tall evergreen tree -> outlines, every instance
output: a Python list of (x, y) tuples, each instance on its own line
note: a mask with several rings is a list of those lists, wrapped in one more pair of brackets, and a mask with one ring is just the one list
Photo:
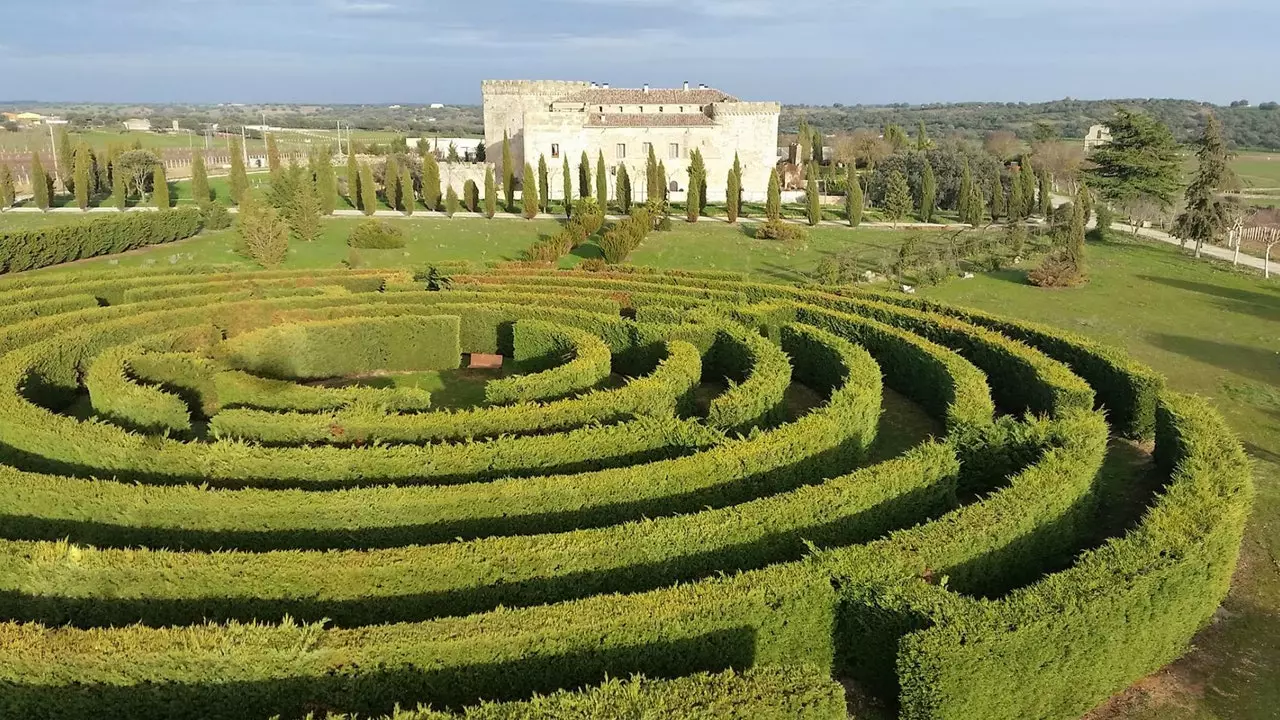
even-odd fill
[(320, 199), (316, 185), (312, 182), (310, 172), (298, 178), (293, 183), (293, 197), (288, 210), (283, 213), (290, 228), (293, 238), (300, 241), (311, 242), (319, 237), (323, 229), (321, 217)]
[(316, 168), (315, 179), (322, 215), (327, 216), (332, 215), (336, 209), (337, 203), (336, 175), (333, 164), (333, 155), (332, 148), (327, 146), (320, 149), (316, 157)]
[(230, 146), (230, 157), (231, 165), (229, 183), (229, 190), (231, 199), (234, 204), (239, 205), (243, 200), (249, 186), (245, 164), (243, 147), (239, 139), (232, 139)]
[(971, 183), (970, 190), (971, 195), (968, 203), (969, 215), (970, 213), (969, 222), (976, 227), (980, 225), (984, 222), (986, 213), (986, 199), (985, 194), (980, 183), (976, 181)]
[(544, 212), (549, 211), (550, 202), (549, 171), (544, 153), (539, 156), (538, 171), (538, 192), (540, 203), (540, 210)]
[(1196, 173), (1185, 192), (1185, 209), (1175, 220), (1173, 235), (1195, 243), (1195, 255), (1199, 257), (1205, 241), (1211, 242), (1228, 231), (1234, 214), (1234, 205), (1221, 196), (1222, 191), (1232, 189), (1237, 185), (1229, 164), (1233, 156), (1228, 150), (1222, 136), (1220, 124), (1215, 115), (1209, 114), (1204, 130), (1195, 143), (1198, 165)]
[(662, 186), (659, 177), (658, 163), (653, 144), (650, 142), (646, 167), (646, 200), (660, 198), (662, 194)]
[(277, 173), (281, 168), (281, 159), (275, 135), (269, 133), (266, 138), (266, 147), (268, 164), (268, 168), (271, 173)]
[(16, 192), (14, 180), (10, 167), (6, 164), (0, 164), (0, 211), (6, 210), (14, 205), (16, 197)]
[(412, 216), (416, 208), (416, 200), (411, 170), (407, 164), (401, 168), (400, 182), (399, 186), (402, 208), (406, 215)]
[(1007, 214), (1007, 203), (1003, 185), (1002, 175), (998, 166), (991, 180), (991, 190), (990, 213), (993, 222), (998, 222)]
[(459, 199), (453, 187), (452, 183), (449, 183), (445, 197), (445, 211), (448, 217), (452, 218), (459, 210), (460, 204)]
[(731, 169), (736, 179), (736, 186), (737, 190), (734, 199), (736, 211), (738, 217), (746, 217), (746, 212), (744, 208), (742, 199), (743, 191), (743, 173), (739, 155), (735, 152), (734, 162)]
[(468, 179), (464, 184), (464, 197), (463, 202), (468, 212), (475, 213), (479, 211), (480, 205), (479, 188), (474, 180)]
[(740, 192), (739, 191), (739, 181), (735, 168), (731, 167), (728, 171), (726, 185), (726, 211), (728, 222), (732, 224), (738, 222)]
[(1085, 240), (1086, 226), (1083, 207), (1080, 202), (1075, 202), (1072, 207), (1072, 214), (1063, 249), (1063, 259), (1074, 267), (1077, 274), (1083, 276), (1085, 272)]
[(356, 158), (354, 153), (348, 152), (347, 157), (346, 180), (347, 189), (346, 198), (352, 209), (360, 209), (359, 172)]
[(957, 206), (959, 221), (964, 224), (972, 224), (972, 211), (971, 204), (973, 197), (973, 181), (971, 171), (967, 161), (964, 162), (962, 173), (962, 177), (959, 191), (957, 197)]
[(669, 188), (667, 172), (665, 165), (665, 161), (660, 160), (658, 164), (658, 180), (659, 196), (664, 203), (668, 200)]
[(848, 187), (846, 197), (846, 216), (850, 227), (856, 227), (860, 225), (864, 209), (864, 197), (860, 181), (857, 172), (855, 163), (849, 162), (847, 168), (847, 183)]
[(533, 180), (534, 176), (533, 167), (526, 162), (523, 176), (525, 179), (522, 190), (522, 196), (523, 214), (526, 219), (533, 219), (538, 215), (540, 203), (536, 184)]
[(590, 161), (586, 151), (584, 150), (581, 155), (580, 163), (578, 167), (579, 194), (583, 199), (591, 196), (590, 184), (591, 182), (591, 172)]
[(824, 161), (824, 153), (825, 139), (820, 131), (814, 129), (812, 137), (811, 158), (814, 163), (821, 165)]
[(1007, 208), (1007, 215), (1010, 221), (1020, 221), (1026, 218), (1025, 210), (1026, 204), (1024, 193), (1024, 184), (1022, 183), (1020, 175), (1016, 175), (1011, 178), (1011, 184), (1009, 200)]
[(193, 154), (192, 163), (192, 179), (191, 183), (193, 200), (202, 207), (210, 202), (210, 191), (204, 155), (198, 151)]
[(924, 120), (923, 119), (919, 121), (916, 141), (916, 149), (921, 152), (927, 151), (932, 144), (927, 133)]
[(695, 223), (702, 212), (703, 197), (702, 192), (706, 170), (700, 150), (695, 148), (691, 154), (691, 161), (688, 169), (689, 185), (687, 194), (686, 207), (687, 220)]
[(111, 174), (113, 183), (112, 194), (115, 205), (118, 210), (123, 211), (127, 209), (128, 205), (128, 187), (126, 179), (126, 174), (119, 166), (119, 157), (111, 164), (113, 165)]
[(815, 165), (810, 166), (806, 187), (807, 219), (810, 226), (817, 226), (821, 220), (821, 207)]
[(806, 118), (802, 117), (799, 122), (798, 131), (798, 143), (796, 164), (802, 166), (811, 160), (811, 156), (812, 130), (809, 125)]
[(1034, 213), (1037, 207), (1036, 198), (1037, 181), (1034, 166), (1029, 155), (1024, 155), (1020, 165), (1020, 171), (1018, 177), (1021, 186), (1023, 204), (1021, 208), (1021, 218), (1028, 218)]
[(170, 209), (170, 195), (163, 161), (155, 165), (153, 173), (153, 200), (156, 207), (160, 210), (164, 211)]
[(1038, 199), (1039, 211), (1042, 216), (1049, 218), (1052, 214), (1053, 207), (1052, 202), (1052, 182), (1050, 174), (1047, 168), (1042, 167), (1038, 175)]
[(607, 170), (602, 150), (598, 154), (596, 169), (596, 194), (598, 205), (602, 214), (608, 215), (609, 205), (609, 194), (607, 178)]
[(510, 143), (509, 133), (504, 131), (502, 147), (502, 183), (505, 199), (505, 205), (507, 212), (515, 212), (514, 202), (515, 182), (515, 168)]
[(563, 209), (566, 219), (569, 219), (572, 215), (573, 194), (572, 175), (570, 165), (566, 154), (562, 159), (562, 199)]
[(434, 153), (428, 153), (422, 159), (423, 165), (421, 177), (421, 193), (423, 202), (428, 211), (436, 211), (440, 210), (442, 193), (441, 188), (441, 176), (439, 163)]
[(765, 211), (767, 220), (773, 222), (777, 222), (781, 220), (781, 192), (779, 178), (775, 167), (771, 172), (768, 185)]
[(56, 136), (55, 148), (57, 163), (57, 180), (64, 189), (71, 189), (73, 181), (74, 157), (74, 148), (66, 125), (61, 125)]
[(385, 202), (391, 210), (403, 210), (401, 198), (399, 165), (394, 155), (389, 155), (385, 163), (383, 183)]
[(889, 174), (885, 203), (885, 212), (888, 218), (896, 225), (912, 211), (912, 200), (910, 190), (905, 176), (898, 170), (894, 170)]
[(378, 207), (376, 188), (372, 170), (367, 163), (362, 163), (360, 167), (360, 186), (362, 209), (363, 213), (367, 216), (372, 216), (376, 211)]
[[(922, 221), (928, 223), (933, 222), (937, 201), (937, 180), (933, 167), (926, 158), (922, 175), (920, 195), (920, 216)], [(923, 133), (923, 121), (920, 128)]]
[(75, 154), (75, 163), (73, 181), (76, 202), (78, 207), (83, 211), (88, 209), (90, 203), (92, 187), (91, 173), (92, 155), (86, 146)]
[(626, 164), (619, 164), (618, 169), (616, 183), (617, 188), (616, 190), (617, 200), (621, 210), (624, 215), (630, 215), (633, 200), (631, 183)]
[(487, 218), (492, 218), (495, 216), (497, 199), (496, 194), (496, 184), (494, 170), (491, 164), (486, 166), (485, 185), (484, 211)]
[(35, 206), (41, 210), (47, 210), (50, 206), (50, 196), (49, 183), (38, 153), (33, 152), (31, 164), (31, 180)]
[[(1180, 184), (1181, 153), (1168, 127), (1146, 114), (1120, 109), (1107, 124), (1112, 136), (1111, 142), (1094, 149), (1090, 157), (1093, 167), (1084, 173), (1089, 184), (1111, 207), (1133, 210), (1146, 202), (1166, 210), (1172, 206)], [(1135, 232), (1141, 223), (1136, 222)]]

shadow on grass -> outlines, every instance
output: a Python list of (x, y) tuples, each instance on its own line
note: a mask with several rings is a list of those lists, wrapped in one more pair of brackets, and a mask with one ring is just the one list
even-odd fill
[(1233, 343), (1226, 343), (1187, 336), (1153, 333), (1148, 336), (1149, 341), (1157, 347), (1247, 378), (1269, 385), (1280, 386), (1280, 358), (1275, 351)]
[(1220, 306), (1230, 311), (1260, 317), (1267, 320), (1280, 321), (1280, 294), (1274, 294), (1193, 281), (1149, 275), (1138, 275), (1140, 279), (1181, 290), (1206, 295), (1221, 300)]
[(604, 259), (604, 254), (599, 245), (593, 242), (589, 242), (578, 246), (571, 251), (572, 255), (586, 260), (595, 259)]

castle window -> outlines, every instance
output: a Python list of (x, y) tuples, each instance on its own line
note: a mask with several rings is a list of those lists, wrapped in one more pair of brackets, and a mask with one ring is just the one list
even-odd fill
[(603, 113), (604, 109), (603, 106), (599, 106), (599, 112)]
[(660, 113), (664, 111), (664, 107), (663, 106), (659, 106), (658, 110)]
[(669, 159), (678, 159), (680, 156), (680, 147), (678, 143), (670, 143), (669, 146)]
[(617, 159), (626, 159), (626, 143), (617, 143), (615, 153)]
[(652, 149), (652, 144), (648, 142), (644, 142), (642, 145), (642, 154), (646, 157), (651, 153)]
[(619, 113), (623, 113), (623, 106), (618, 106), (618, 111)]
[(558, 143), (553, 143), (551, 146), (551, 154), (552, 158), (560, 158), (560, 147)]

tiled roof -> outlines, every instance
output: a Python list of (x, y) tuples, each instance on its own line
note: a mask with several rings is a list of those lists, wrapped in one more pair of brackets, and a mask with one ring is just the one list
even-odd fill
[(721, 102), (739, 102), (738, 98), (718, 90), (709, 88), (671, 89), (651, 89), (647, 91), (635, 88), (597, 88), (584, 89), (558, 99), (556, 102), (595, 104), (696, 104), (700, 105)]
[(709, 117), (701, 113), (590, 113), (586, 127), (697, 127), (714, 126), (714, 121)]

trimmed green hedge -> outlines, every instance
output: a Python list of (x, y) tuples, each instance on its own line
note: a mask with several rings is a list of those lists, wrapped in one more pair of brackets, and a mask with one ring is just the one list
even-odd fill
[(153, 386), (138, 383), (130, 374), (129, 360), (138, 350), (132, 346), (121, 346), (107, 349), (92, 363), (84, 381), (95, 413), (112, 422), (137, 432), (184, 436), (191, 431), (191, 417), (187, 403), (181, 397)]
[[(709, 424), (730, 433), (743, 434), (757, 427), (774, 425), (782, 419), (784, 411), (784, 396), (791, 383), (792, 369), (786, 354), (762, 336), (744, 329), (727, 326), (719, 329), (706, 361), (707, 375), (727, 380), (730, 387), (711, 401), (707, 419)], [(842, 358), (832, 357), (837, 363), (832, 372), (849, 371)], [(801, 330), (792, 336), (801, 351), (810, 348), (800, 342)], [(824, 340), (829, 344), (844, 344), (836, 338), (829, 337)], [(824, 344), (820, 340), (812, 345)]]
[(202, 229), (202, 219), (199, 209), (180, 209), (169, 212), (147, 213), (128, 213), (45, 227), (0, 232), (0, 273), (20, 272), (94, 256), (118, 253), (144, 246), (166, 243), (196, 235)]
[(486, 403), (497, 405), (552, 400), (587, 390), (603, 381), (611, 372), (611, 350), (597, 337), (584, 331), (535, 320), (522, 320), (515, 323), (512, 330), (513, 359), (518, 366), (534, 372), (490, 381), (485, 386)]

